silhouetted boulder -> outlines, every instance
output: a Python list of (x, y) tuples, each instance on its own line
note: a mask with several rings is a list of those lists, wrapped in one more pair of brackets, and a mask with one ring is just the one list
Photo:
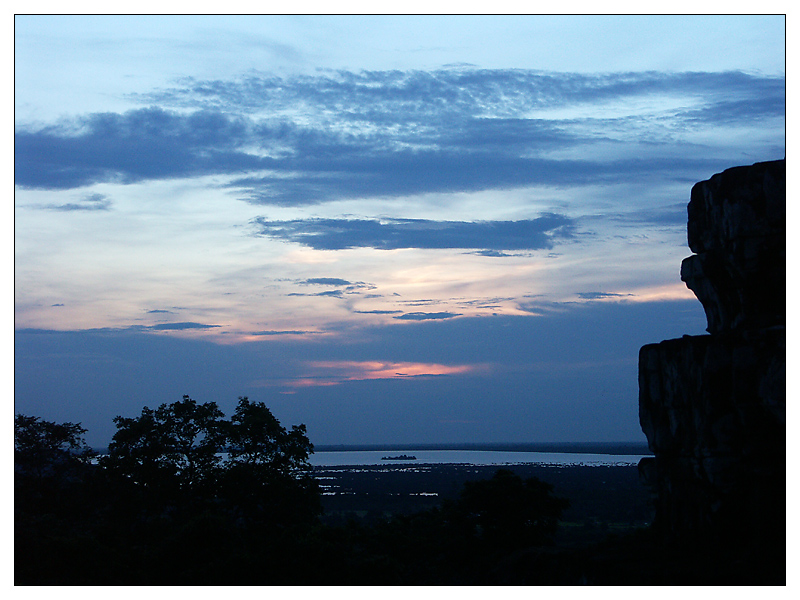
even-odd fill
[(785, 325), (785, 160), (729, 169), (693, 186), (688, 207), (688, 244), (695, 255), (684, 259), (681, 268), (681, 278), (703, 304), (708, 320), (708, 331), (713, 334)]
[(688, 242), (695, 255), (683, 260), (681, 278), (704, 305), (710, 335), (690, 336), (643, 346), (639, 356), (639, 399), (640, 423), (655, 457), (640, 462), (640, 472), (656, 496), (656, 530), (668, 541), (693, 541), (744, 548), (750, 553), (773, 551), (779, 556), (785, 540), (785, 363), (785, 160), (732, 168), (694, 186), (688, 208)]

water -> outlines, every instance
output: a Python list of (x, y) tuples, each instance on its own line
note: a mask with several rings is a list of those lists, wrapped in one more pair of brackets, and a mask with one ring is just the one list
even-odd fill
[[(644, 455), (627, 455), (504, 451), (454, 450), (404, 450), (354, 451), (318, 451), (310, 456), (309, 461), (314, 466), (328, 467), (333, 466), (436, 464), (509, 465), (522, 464), (536, 464), (554, 466), (635, 466)], [(399, 455), (415, 456), (417, 460), (381, 460), (386, 456), (401, 456)]]
[[(547, 466), (636, 466), (643, 457), (653, 455), (637, 454), (583, 453), (573, 452), (506, 451), (502, 450), (416, 450), (405, 447), (399, 450), (392, 449), (374, 450), (337, 450), (317, 449), (309, 458), (309, 463), (313, 466), (325, 467), (348, 466), (368, 466), (381, 465), (386, 466), (436, 464), (503, 465), (533, 464)], [(401, 455), (414, 456), (417, 460), (381, 460), (385, 457), (396, 457)], [(217, 455), (226, 461), (229, 454), (225, 452)], [(96, 458), (91, 463), (97, 464)]]

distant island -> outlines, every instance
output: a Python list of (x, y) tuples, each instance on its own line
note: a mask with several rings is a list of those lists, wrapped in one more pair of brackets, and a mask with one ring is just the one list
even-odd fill
[(403, 454), (404, 455), (392, 456), (385, 456), (380, 460), (417, 460), (416, 456), (411, 456)]

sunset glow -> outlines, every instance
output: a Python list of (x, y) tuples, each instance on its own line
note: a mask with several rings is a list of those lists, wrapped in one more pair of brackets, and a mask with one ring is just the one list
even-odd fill
[(14, 284), (15, 401), (19, 410), (84, 424), (100, 444), (107, 442), (116, 416), (192, 394), (230, 410), (239, 394), (268, 403), (282, 419), (308, 423), (312, 440), (332, 443), (385, 437), (434, 440), (639, 439), (635, 360), (641, 343), (705, 330), (703, 308), (680, 280), (680, 262), (687, 256), (686, 209), (692, 185), (732, 166), (785, 157), (785, 18), (781, 16), (510, 16), (440, 17), (434, 26), (426, 16), (15, 16)]

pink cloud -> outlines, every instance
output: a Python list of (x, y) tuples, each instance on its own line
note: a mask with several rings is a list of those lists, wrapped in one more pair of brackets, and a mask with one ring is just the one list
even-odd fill
[(488, 370), (487, 365), (447, 365), (432, 363), (371, 361), (312, 361), (305, 364), (309, 371), (296, 378), (260, 383), (266, 387), (277, 385), (293, 388), (299, 388), (336, 385), (348, 381), (357, 381), (383, 379), (398, 379), (422, 377), (456, 375), (475, 373)]
[(325, 372), (329, 372), (339, 379), (344, 381), (414, 377), (462, 374), (477, 370), (477, 365), (445, 365), (433, 363), (395, 362), (371, 361), (316, 361), (307, 363), (312, 369)]

